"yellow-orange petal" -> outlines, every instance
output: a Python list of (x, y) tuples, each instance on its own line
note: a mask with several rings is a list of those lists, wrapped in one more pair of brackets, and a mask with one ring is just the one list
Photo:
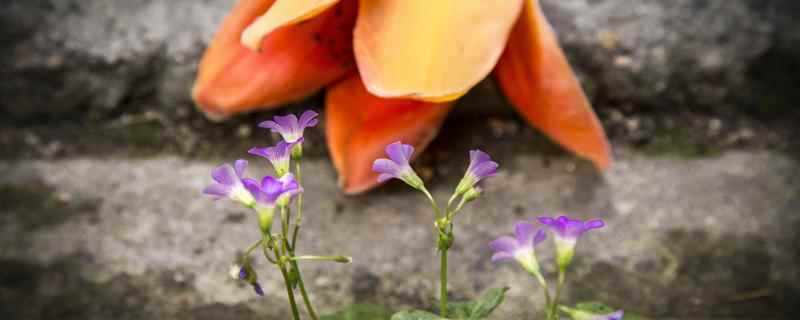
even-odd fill
[(262, 51), (255, 52), (243, 46), (239, 41), (241, 32), (255, 19), (269, 8), (273, 1), (255, 0), (241, 0), (226, 19), (201, 60), (193, 90), (194, 101), (208, 116), (225, 117), (237, 113), (273, 107), (306, 97), (354, 69), (355, 64), (352, 52), (352, 34), (357, 8), (357, 0), (343, 0), (332, 8), (301, 24), (291, 25), (274, 31), (262, 40)]
[(403, 97), (431, 101), (445, 101), (457, 99), (484, 78), (494, 67), (505, 46), (506, 39), (522, 7), (522, 0), (489, 1), (485, 0), (389, 0), (371, 1), (360, 1), (358, 18), (354, 34), (354, 48), (359, 71), (368, 90), (374, 95), (391, 98)]
[(354, 74), (329, 88), (325, 102), (326, 136), (333, 163), (339, 174), (339, 184), (345, 192), (351, 194), (360, 193), (378, 185), (377, 174), (371, 170), (374, 159), (383, 158), (385, 146), (398, 140), (416, 147), (415, 156), (421, 153), (436, 135), (447, 114), (451, 109), (452, 103), (432, 103), (408, 99), (389, 99), (374, 96), (367, 91), (358, 75)]
[(339, 2), (339, 0), (276, 0), (266, 13), (258, 18), (244, 30), (241, 36), (242, 43), (247, 47), (253, 50), (259, 50), (263, 38), (274, 30), (283, 26), (289, 25), (304, 21), (314, 17)]
[(604, 131), (565, 56), (550, 25), (546, 19), (537, 0), (527, 0), (519, 20), (512, 30), (507, 47), (496, 67), (495, 74), (505, 95), (527, 121), (560, 144), (573, 152), (594, 162), (596, 166), (602, 169), (608, 168), (612, 162), (611, 148)]

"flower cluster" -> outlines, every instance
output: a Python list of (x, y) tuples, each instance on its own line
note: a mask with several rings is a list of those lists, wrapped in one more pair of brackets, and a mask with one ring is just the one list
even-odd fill
[[(469, 152), (470, 162), (465, 174), (457, 186), (446, 206), (442, 211), (433, 196), (427, 189), (422, 180), (413, 169), (410, 164), (414, 151), (413, 147), (398, 141), (386, 146), (385, 151), (388, 158), (377, 159), (373, 163), (373, 169), (378, 175), (377, 180), (381, 183), (391, 179), (398, 179), (415, 189), (423, 192), (430, 202), (436, 217), (434, 225), (438, 234), (437, 247), (441, 255), (440, 294), (440, 316), (446, 319), (448, 310), (447, 289), (447, 253), (454, 241), (453, 227), (455, 215), (462, 209), (463, 205), (476, 199), (481, 195), (481, 189), (476, 186), (481, 180), (495, 175), (498, 167), (497, 163), (491, 160), (490, 156), (481, 150), (473, 150)], [(532, 251), (528, 252), (523, 247), (528, 238), (541, 240), (543, 233), (534, 235), (531, 228), (521, 226), (517, 239), (504, 239), (496, 244), (508, 251), (496, 257), (502, 259), (508, 256), (532, 256)], [(538, 269), (538, 266), (530, 265), (529, 267)], [(456, 203), (460, 196), (460, 201)]]
[[(278, 267), (283, 275), (294, 318), (299, 319), (293, 291), (296, 288), (300, 290), (308, 313), (316, 320), (316, 314), (305, 288), (297, 261), (302, 260), (322, 260), (346, 263), (351, 261), (350, 257), (336, 256), (299, 256), (295, 254), (295, 246), (302, 218), (302, 196), (303, 188), (299, 180), (304, 130), (317, 124), (317, 112), (306, 111), (299, 118), (294, 115), (278, 116), (269, 121), (262, 122), (259, 126), (266, 128), (282, 136), (283, 140), (271, 147), (253, 147), (248, 153), (265, 158), (270, 162), (276, 175), (269, 175), (256, 179), (245, 177), (244, 173), (248, 163), (244, 160), (236, 160), (233, 165), (223, 164), (212, 171), (213, 183), (202, 191), (215, 199), (227, 198), (252, 210), (257, 216), (262, 238), (244, 251), (241, 263), (234, 266), (230, 272), (233, 278), (249, 283), (258, 295), (263, 296), (264, 292), (258, 280), (257, 274), (251, 263), (252, 259), (251, 254), (260, 248), (267, 260)], [(272, 234), (273, 217), (280, 211), (281, 227), (280, 233)], [(289, 221), (292, 213), (291, 204), (296, 197), (295, 223)], [(291, 169), (291, 161), (297, 162), (294, 173)]]
[[(535, 220), (545, 227), (536, 230), (534, 224), (526, 222), (516, 223), (515, 228), (516, 237), (502, 236), (491, 242), (489, 246), (494, 252), (492, 258), (493, 262), (514, 260), (525, 270), (537, 279), (545, 295), (547, 306), (547, 319), (559, 319), (555, 310), (560, 310), (576, 320), (622, 320), (622, 309), (615, 312), (595, 313), (583, 310), (569, 308), (558, 304), (558, 300), (565, 280), (565, 272), (572, 260), (578, 239), (589, 230), (601, 228), (605, 225), (603, 221), (599, 219), (584, 221), (563, 216), (553, 217), (542, 216)], [(539, 264), (534, 248), (545, 239), (545, 228), (552, 230), (555, 247), (555, 258), (558, 269), (558, 279), (555, 297), (551, 299), (547, 282), (541, 274)]]
[[(259, 125), (281, 135), (283, 140), (273, 146), (252, 148), (247, 153), (267, 159), (276, 173), (256, 179), (244, 176), (248, 162), (239, 158), (232, 164), (224, 164), (211, 171), (213, 182), (202, 191), (216, 200), (226, 198), (251, 210), (256, 214), (262, 238), (246, 249), (239, 263), (232, 267), (230, 273), (233, 278), (248, 283), (260, 297), (264, 292), (253, 264), (251, 254), (261, 248), (266, 260), (279, 268), (282, 273), (294, 320), (300, 320), (294, 289), (300, 291), (310, 319), (318, 319), (304, 284), (298, 261), (326, 261), (349, 263), (353, 259), (342, 256), (295, 255), (296, 242), (302, 219), (303, 188), (300, 179), (305, 129), (317, 125), (317, 113), (308, 110), (299, 117), (294, 115), (278, 116)], [(606, 224), (600, 219), (583, 221), (565, 216), (552, 217), (542, 216), (534, 220), (515, 223), (513, 236), (502, 236), (490, 242), (493, 262), (515, 261), (539, 282), (545, 294), (547, 320), (559, 320), (559, 311), (575, 320), (621, 320), (624, 312), (600, 304), (584, 303), (572, 308), (559, 304), (567, 267), (571, 264), (578, 240), (589, 230), (601, 228)], [(469, 165), (445, 206), (440, 207), (410, 163), (414, 154), (414, 147), (398, 141), (387, 145), (385, 149), (387, 157), (375, 160), (372, 167), (377, 175), (378, 184), (397, 178), (424, 194), (430, 203), (435, 215), (434, 226), (437, 233), (437, 246), (441, 259), (439, 315), (431, 318), (448, 318), (448, 308), (453, 307), (456, 317), (466, 316), (470, 319), (483, 319), (499, 304), (506, 289), (493, 289), (482, 299), (485, 307), (465, 310), (459, 307), (470, 303), (448, 304), (447, 281), (448, 251), (454, 243), (454, 220), (464, 205), (480, 197), (482, 192), (478, 184), (485, 179), (496, 175), (499, 165), (486, 153), (480, 150), (469, 150)], [(558, 277), (555, 294), (551, 295), (547, 281), (543, 276), (535, 248), (547, 238), (548, 229), (551, 234), (555, 248), (555, 261), (558, 268)], [(273, 217), (280, 213), (280, 232), (272, 233)], [(411, 314), (431, 315), (427, 312), (414, 311), (399, 317)], [(290, 221), (294, 214), (295, 222)]]

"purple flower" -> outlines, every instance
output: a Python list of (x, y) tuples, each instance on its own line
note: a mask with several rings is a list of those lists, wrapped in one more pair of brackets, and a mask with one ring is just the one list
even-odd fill
[(254, 196), (256, 209), (271, 209), (277, 206), (286, 206), (295, 195), (303, 191), (302, 188), (291, 173), (288, 173), (279, 179), (269, 176), (265, 176), (260, 183), (253, 179), (243, 179), (243, 183), (246, 189)]
[(550, 227), (555, 235), (556, 254), (558, 263), (560, 268), (565, 268), (571, 261), (574, 254), (574, 249), (578, 239), (586, 232), (592, 229), (600, 228), (604, 226), (604, 222), (600, 219), (596, 219), (585, 221), (571, 219), (565, 216), (560, 216), (556, 218), (548, 217), (539, 217), (537, 220), (541, 223)]
[(384, 182), (393, 178), (399, 179), (411, 186), (417, 189), (422, 190), (424, 186), (423, 182), (410, 166), (409, 162), (414, 151), (414, 149), (411, 145), (403, 144), (399, 141), (390, 144), (386, 146), (385, 151), (389, 158), (381, 158), (374, 161), (372, 169), (380, 174), (378, 178), (378, 182)]
[(609, 314), (601, 315), (596, 315), (594, 316), (596, 317), (587, 319), (588, 320), (622, 320), (624, 315), (624, 314), (623, 310), (618, 310), (614, 312)]
[(306, 128), (317, 126), (318, 121), (316, 118), (318, 113), (308, 110), (301, 115), (299, 119), (293, 114), (282, 116), (276, 116), (271, 120), (262, 122), (257, 126), (264, 128), (271, 129), (271, 132), (280, 134), (287, 143), (294, 143), (301, 139)]
[(250, 154), (263, 157), (270, 161), (274, 168), (278, 177), (281, 177), (290, 171), (290, 163), (291, 153), (295, 145), (302, 143), (303, 139), (302, 137), (295, 142), (289, 143), (282, 141), (272, 147), (261, 147), (263, 148), (256, 147), (252, 148), (247, 152)]
[(256, 282), (252, 284), (252, 285), (256, 294), (260, 296), (264, 296), (264, 292), (261, 286), (258, 282)]
[(578, 320), (622, 320), (624, 315), (624, 311), (622, 309), (609, 313), (600, 314), (580, 309), (571, 308), (564, 306), (559, 306), (560, 310), (568, 314), (571, 319)]
[(211, 175), (215, 182), (203, 189), (203, 193), (211, 196), (216, 200), (222, 198), (228, 198), (232, 200), (243, 204), (247, 206), (252, 206), (254, 202), (254, 196), (244, 187), (242, 178), (247, 165), (247, 161), (241, 159), (236, 161), (233, 167), (228, 164), (221, 165), (213, 170)]
[(470, 163), (466, 172), (456, 189), (456, 194), (462, 194), (466, 192), (476, 184), (483, 179), (489, 177), (496, 175), (497, 169), (499, 165), (495, 162), (491, 160), (490, 156), (486, 153), (477, 149), (469, 151)]
[(269, 176), (265, 176), (260, 183), (252, 179), (244, 179), (243, 182), (246, 188), (252, 193), (255, 198), (255, 205), (254, 207), (258, 214), (259, 224), (262, 233), (266, 234), (270, 233), (271, 227), (276, 206), (286, 207), (294, 196), (304, 190), (302, 188), (291, 173), (288, 173), (279, 179)]
[(502, 236), (489, 243), (490, 248), (495, 252), (491, 258), (492, 262), (515, 260), (527, 271), (534, 275), (539, 276), (539, 266), (535, 254), (534, 247), (545, 239), (546, 235), (543, 229), (536, 230), (534, 225), (520, 222), (515, 224), (515, 237), (507, 236)]

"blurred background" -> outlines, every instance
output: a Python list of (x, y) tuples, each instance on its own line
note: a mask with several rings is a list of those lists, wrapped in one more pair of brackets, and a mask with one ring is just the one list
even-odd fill
[[(445, 199), (464, 171), (467, 150), (480, 146), (501, 163), (501, 174), (485, 184), (485, 196), (461, 214), (451, 258), (451, 294), (454, 299), (470, 299), (489, 287), (513, 286), (494, 319), (532, 318), (531, 299), (540, 299), (535, 283), (511, 265), (491, 265), (487, 242), (510, 231), (513, 222), (543, 214), (570, 213), (578, 216), (606, 218), (608, 226), (581, 243), (566, 301), (598, 300), (659, 319), (796, 319), (800, 314), (800, 129), (800, 21), (800, 2), (793, 0), (543, 0), (543, 5), (614, 146), (616, 165), (607, 172), (597, 172), (589, 163), (572, 156), (527, 125), (506, 103), (490, 76), (459, 101), (439, 135), (415, 165), (438, 197)], [(258, 298), (245, 286), (227, 278), (228, 268), (238, 253), (259, 236), (254, 217), (231, 204), (211, 201), (200, 194), (214, 165), (240, 158), (252, 145), (267, 146), (277, 140), (254, 124), (271, 116), (311, 108), (322, 112), (323, 93), (281, 109), (244, 115), (222, 122), (210, 122), (192, 105), (190, 90), (200, 56), (234, 0), (5, 0), (0, 6), (0, 298), (0, 319), (265, 319), (286, 319), (288, 314), (279, 276), (261, 264), (266, 298)], [(436, 285), (436, 256), (430, 211), (421, 197), (395, 182), (360, 196), (346, 196), (336, 187), (336, 173), (330, 163), (322, 129), (307, 131), (306, 193), (307, 217), (301, 253), (337, 253), (354, 256), (352, 265), (306, 264), (304, 270), (317, 306), (328, 313), (354, 301), (386, 306), (394, 310), (429, 307)], [(268, 173), (266, 163), (252, 158), (255, 174)]]

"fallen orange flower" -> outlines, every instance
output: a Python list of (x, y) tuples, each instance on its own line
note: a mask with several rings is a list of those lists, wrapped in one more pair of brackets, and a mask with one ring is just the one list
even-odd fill
[(571, 151), (590, 160), (602, 170), (611, 165), (611, 150), (604, 132), (568, 62), (537, 0), (436, 0), (241, 0), (224, 22), (201, 61), (193, 93), (195, 102), (208, 116), (223, 117), (247, 111), (272, 108), (307, 96), (326, 86), (331, 86), (326, 99), (326, 136), (342, 188), (349, 193), (363, 192), (378, 184), (370, 165), (388, 143), (401, 140), (422, 150), (434, 137), (454, 101), (483, 79), (493, 70), (504, 93), (528, 122)]

